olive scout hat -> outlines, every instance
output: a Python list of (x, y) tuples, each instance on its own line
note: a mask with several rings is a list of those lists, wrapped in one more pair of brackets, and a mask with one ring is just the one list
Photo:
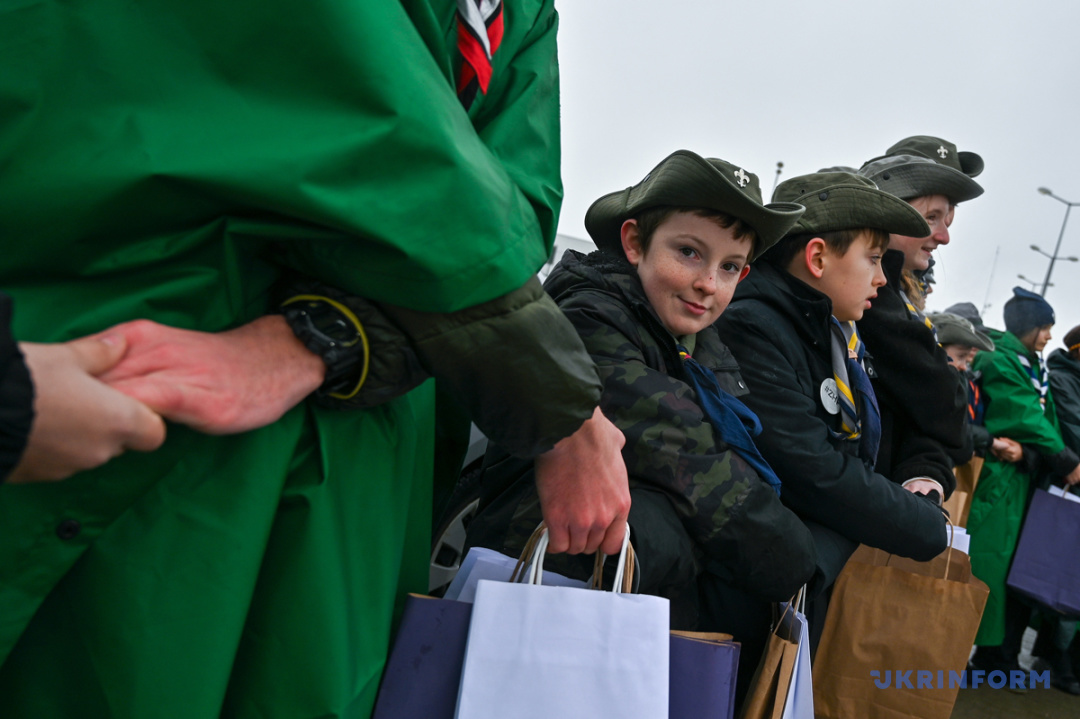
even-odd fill
[(980, 313), (974, 304), (970, 302), (960, 302), (947, 307), (944, 312), (962, 317), (970, 322), (977, 331), (985, 332), (986, 328), (982, 320)]
[(972, 199), (983, 193), (983, 188), (963, 172), (923, 157), (912, 155), (895, 155), (876, 158), (865, 163), (859, 170), (859, 174), (873, 180), (879, 188), (904, 200), (908, 200), (927, 195), (945, 195), (954, 205)]
[(936, 331), (939, 343), (943, 345), (954, 344), (975, 347), (981, 350), (993, 351), (995, 347), (994, 342), (985, 334), (977, 330), (969, 320), (954, 314), (943, 312), (929, 314), (928, 316)]
[(853, 229), (868, 228), (914, 237), (923, 237), (930, 234), (930, 228), (919, 212), (909, 204), (891, 194), (879, 190), (871, 180), (849, 172), (829, 171), (794, 177), (779, 184), (773, 194), (773, 201), (797, 203), (806, 207), (806, 211), (790, 230), (788, 234), (817, 233)]
[(967, 151), (958, 151), (956, 145), (943, 139), (931, 136), (920, 135), (906, 138), (895, 144), (886, 151), (885, 156), (904, 155), (911, 155), (924, 157), (959, 171), (971, 178), (977, 177), (984, 170), (984, 162), (980, 155)]
[(586, 213), (585, 227), (600, 250), (621, 253), (621, 225), (642, 211), (655, 207), (677, 207), (691, 209), (706, 209), (726, 213), (744, 222), (754, 230), (757, 236), (750, 259), (754, 259), (783, 236), (804, 211), (802, 206), (790, 203), (763, 204), (757, 176), (737, 166), (716, 158), (705, 159), (688, 150), (678, 150), (662, 161), (638, 184), (603, 196), (594, 202)]

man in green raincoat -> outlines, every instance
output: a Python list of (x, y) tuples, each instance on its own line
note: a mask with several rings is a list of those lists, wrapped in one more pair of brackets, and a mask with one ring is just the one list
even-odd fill
[(1080, 458), (1062, 441), (1047, 372), (1041, 353), (1050, 338), (1055, 312), (1040, 295), (1014, 287), (1014, 296), (1004, 306), (1005, 331), (987, 330), (996, 349), (977, 353), (972, 367), (982, 373), (983, 390), (988, 399), (984, 425), (992, 435), (1011, 437), (1024, 447), (1024, 458), (1013, 464), (988, 453), (973, 499), (966, 529), (971, 536), (970, 553), (973, 573), (988, 585), (990, 593), (976, 640), (975, 666), (989, 671), (1018, 669), (1017, 658), (1030, 610), (1006, 594), (1006, 580), (1029, 500), (1032, 479), (1046, 471), (1072, 485), (1080, 481)]
[[(112, 370), (86, 371), (172, 421), (160, 450), (114, 458), (67, 480), (0, 485), (0, 717), (367, 717), (386, 656), (393, 606), (403, 591), (425, 590), (432, 463), (432, 382), (379, 406), (339, 411), (305, 399), (337, 371), (333, 361), (278, 314), (272, 289), (291, 272), (380, 305), (413, 343), (423, 369), (484, 410), (477, 423), (542, 463), (554, 544), (579, 552), (620, 539), (628, 505), (619, 434), (596, 410), (600, 382), (576, 335), (530, 278), (551, 249), (560, 199), (555, 11), (548, 0), (507, 3), (441, 0), (201, 2), (95, 0), (79, 4), (17, 3), (0, 7), (0, 285), (15, 298), (14, 336), (23, 341), (52, 343), (92, 335), (126, 351)], [(379, 364), (381, 334), (369, 332), (370, 346), (362, 367)]]

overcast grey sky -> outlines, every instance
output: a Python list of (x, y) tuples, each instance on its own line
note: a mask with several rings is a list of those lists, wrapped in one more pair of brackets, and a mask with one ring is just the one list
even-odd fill
[[(1003, 329), (1002, 307), (1023, 274), (1041, 284), (1050, 261), (1028, 248), (1033, 243), (1052, 253), (1066, 206), (1035, 191), (1044, 185), (1066, 200), (1080, 201), (1080, 3), (1074, 1), (912, 0), (901, 2), (759, 0), (748, 4), (701, 0), (565, 0), (559, 3), (565, 200), (559, 232), (587, 238), (582, 220), (590, 202), (605, 193), (634, 184), (663, 157), (679, 147), (728, 160), (759, 174), (766, 196), (771, 192), (777, 161), (785, 163), (781, 180), (834, 165), (858, 166), (906, 135), (933, 134), (983, 156), (987, 169), (977, 178), (986, 194), (957, 208), (951, 244), (937, 251), (936, 287), (927, 308), (938, 311), (957, 301), (990, 302), (983, 320)], [(1058, 314), (1053, 348), (1068, 329), (1080, 323), (1080, 263), (1057, 261), (1046, 297)], [(1059, 254), (1080, 256), (1080, 209), (1070, 217)]]

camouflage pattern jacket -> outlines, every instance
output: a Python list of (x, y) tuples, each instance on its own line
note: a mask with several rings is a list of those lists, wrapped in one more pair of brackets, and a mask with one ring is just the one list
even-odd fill
[[(716, 437), (683, 370), (675, 341), (648, 303), (635, 269), (623, 258), (595, 252), (587, 256), (569, 250), (549, 277), (544, 287), (573, 324), (597, 366), (603, 386), (601, 408), (627, 437), (623, 452), (632, 488), (658, 491), (670, 502), (696, 551), (698, 567), (739, 588), (766, 599), (786, 599), (813, 574), (815, 563), (813, 544), (807, 529), (751, 467)], [(503, 518), (510, 526), (501, 549), (512, 555), (540, 518), (530, 473), (498, 450), (490, 451), (484, 481), (488, 496), (502, 491)], [(748, 393), (734, 358), (711, 326), (693, 338), (680, 338), (697, 361), (715, 372), (721, 386), (735, 396)]]

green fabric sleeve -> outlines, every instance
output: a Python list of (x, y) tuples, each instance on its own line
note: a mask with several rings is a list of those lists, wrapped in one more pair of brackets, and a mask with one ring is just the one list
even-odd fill
[(1057, 426), (1051, 399), (1045, 412), (1029, 376), (1016, 357), (1015, 352), (1006, 348), (998, 351), (979, 353), (976, 357), (975, 367), (983, 373), (983, 388), (989, 399), (985, 420), (986, 429), (994, 436), (1006, 437), (1034, 448), (1044, 455), (1058, 454), (1065, 446)]
[(422, 311), (452, 311), (484, 302), (518, 288), (545, 262), (553, 243), (562, 196), (556, 38), (558, 18), (550, 1), (507, 3), (503, 49), (494, 54), (492, 84), (466, 114), (455, 92), (452, 73), (457, 69), (436, 63), (433, 58), (453, 57), (454, 17), (421, 18), (428, 2), (389, 3), (373, 3), (377, 10), (357, 9), (367, 27), (363, 36), (370, 49), (359, 52), (357, 121), (365, 128), (337, 168), (350, 177), (336, 197), (328, 198), (367, 242), (311, 242), (288, 244), (288, 265), (352, 293)]
[(573, 433), (591, 415), (599, 403), (601, 386), (595, 367), (576, 332), (534, 277), (518, 290), (484, 304), (450, 314), (424, 313), (383, 304), (383, 308), (411, 340), (424, 369), (443, 382), (484, 434), (516, 456), (531, 457), (551, 448), (557, 441)]
[[(557, 19), (551, 0), (508, 3), (491, 86), (467, 114), (455, 93), (454, 4), (429, 0), (363, 2), (255, 0), (127, 3), (101, 0), (89, 5), (19, 5), (0, 8), (0, 73), (0, 105), (8, 110), (0, 127), (0, 210), (5, 236), (49, 237), (55, 274), (117, 271), (180, 258), (190, 261), (196, 248), (225, 240), (253, 253), (277, 242), (286, 246), (286, 265), (355, 294), (425, 311), (452, 311), (487, 301), (518, 288), (543, 264), (551, 249), (560, 202)], [(5, 275), (28, 277), (39, 261), (37, 241), (6, 247)], [(112, 245), (129, 248), (99, 267), (87, 259)], [(47, 203), (40, 188), (48, 177)]]

